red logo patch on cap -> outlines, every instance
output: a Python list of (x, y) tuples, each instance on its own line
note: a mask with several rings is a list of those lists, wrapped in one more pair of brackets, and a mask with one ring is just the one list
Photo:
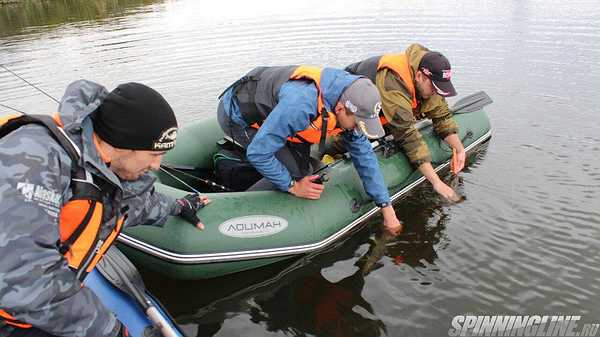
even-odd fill
[(451, 78), (451, 70), (449, 69), (447, 70), (442, 70), (442, 77), (445, 79), (450, 80)]

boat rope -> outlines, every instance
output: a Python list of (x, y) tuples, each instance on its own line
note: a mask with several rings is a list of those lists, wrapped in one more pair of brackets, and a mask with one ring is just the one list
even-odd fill
[(170, 166), (163, 163), (160, 167), (161, 170), (185, 186), (189, 188), (196, 193), (200, 193), (184, 181), (167, 170), (168, 169), (193, 179), (201, 182), (211, 187), (214, 187), (222, 191), (227, 192), (234, 192), (234, 190), (219, 184), (207, 179), (203, 179)]
[(0, 66), (1, 67), (7, 71), (23, 81), (31, 86), (57, 103), (61, 103), (58, 100), (53, 97), (43, 90), (39, 88), (25, 79), (3, 65), (1, 63)]

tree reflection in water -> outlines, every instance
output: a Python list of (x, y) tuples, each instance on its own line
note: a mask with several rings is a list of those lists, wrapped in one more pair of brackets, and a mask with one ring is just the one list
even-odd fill
[(132, 10), (137, 9), (140, 11), (149, 10), (142, 7), (152, 4), (165, 2), (162, 0), (72, 0), (52, 1), (30, 0), (24, 0), (13, 3), (0, 5), (0, 37), (4, 36), (8, 36), (35, 31), (46, 30), (70, 23), (99, 21), (108, 18), (132, 14)]

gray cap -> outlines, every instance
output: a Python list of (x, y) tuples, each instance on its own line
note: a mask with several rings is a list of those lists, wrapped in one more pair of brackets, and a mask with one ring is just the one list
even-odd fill
[(345, 108), (355, 115), (356, 121), (356, 130), (369, 138), (374, 139), (380, 138), (384, 136), (385, 132), (379, 119), (379, 113), (381, 109), (381, 102), (378, 90), (374, 84), (368, 78), (359, 78), (344, 90), (341, 96), (340, 101)]

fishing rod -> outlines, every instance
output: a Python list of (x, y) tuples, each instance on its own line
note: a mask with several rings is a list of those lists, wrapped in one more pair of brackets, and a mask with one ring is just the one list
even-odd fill
[[(319, 184), (322, 184), (329, 181), (329, 178), (327, 174), (327, 171), (341, 163), (351, 159), (349, 152), (345, 152), (341, 154), (336, 154), (336, 156), (341, 155), (341, 158), (340, 158), (320, 167), (311, 174), (320, 176), (312, 182)], [(383, 153), (385, 158), (388, 158), (391, 154), (391, 150), (395, 148), (394, 144), (392, 143), (393, 137), (392, 135), (388, 135), (370, 143), (373, 151), (378, 151), (383, 148)]]
[[(166, 165), (161, 165), (161, 170), (169, 175), (196, 193), (200, 194), (200, 192), (195, 189), (185, 182), (163, 168), (165, 167), (174, 171), (175, 172), (191, 177), (208, 185), (217, 188), (221, 190), (221, 191), (232, 192), (233, 190), (209, 180), (200, 178), (179, 170), (173, 167)], [(0, 67), (18, 78), (34, 88), (57, 103), (61, 104), (59, 101), (43, 90), (28, 81), (24, 78), (8, 68), (4, 65), (0, 64)], [(0, 106), (25, 114), (27, 113), (12, 107), (2, 104)]]
[(184, 181), (167, 170), (171, 170), (175, 172), (183, 175), (190, 178), (201, 182), (211, 187), (214, 187), (224, 192), (234, 192), (234, 190), (222, 185), (216, 183), (210, 180), (201, 178), (183, 171), (168, 164), (160, 164), (160, 170), (164, 172), (180, 183), (189, 188), (194, 192), (200, 194), (200, 192), (195, 189)]
[(5, 108), (10, 109), (14, 111), (18, 112), (24, 115), (27, 115), (27, 113), (25, 112), (10, 106), (0, 103), (0, 107), (1, 106)]
[[(52, 96), (48, 94), (48, 93), (36, 86), (5, 66), (6, 65), (0, 64), (1, 69), (2, 68), (11, 74), (15, 76), (48, 97), (57, 103), (59, 103), (59, 101)], [(10, 106), (3, 104), (0, 103), (0, 106), (20, 113), (24, 115), (28, 115), (28, 113)]]
[[(395, 147), (392, 142), (393, 138), (394, 140), (393, 135), (388, 135), (378, 139), (370, 143), (373, 151), (378, 151), (383, 149), (385, 158), (387, 158), (391, 149)], [(349, 152), (345, 152), (340, 154), (336, 154), (336, 156), (341, 155), (341, 158), (337, 159), (336, 160), (321, 167), (314, 171), (313, 174), (317, 174), (320, 175), (320, 178), (326, 178), (322, 181), (327, 181), (325, 171), (339, 164), (352, 158)]]
[(0, 63), (0, 67), (1, 67), (7, 71), (31, 86), (54, 101), (57, 103), (61, 103), (59, 101), (52, 96), (50, 95), (46, 92), (33, 84), (9, 69), (5, 66), (1, 64)]

